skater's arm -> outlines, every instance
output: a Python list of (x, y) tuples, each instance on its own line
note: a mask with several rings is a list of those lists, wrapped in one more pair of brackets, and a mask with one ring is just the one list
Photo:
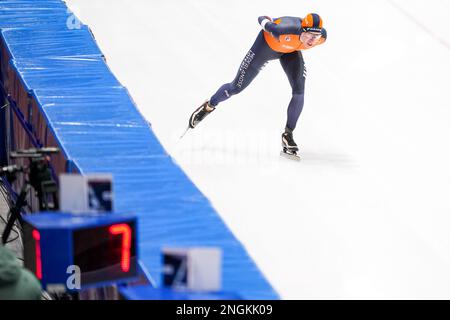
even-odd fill
[(259, 24), (260, 24), (264, 31), (265, 31), (272, 34), (275, 38), (278, 38), (281, 34), (277, 24), (273, 22), (271, 18), (267, 16), (260, 16), (258, 19)]
[(263, 29), (263, 30), (268, 32), (268, 29), (267, 31), (266, 26), (270, 23), (272, 23), (272, 19), (270, 17), (266, 16), (260, 16), (258, 19), (259, 24), (260, 24)]
[(290, 17), (285, 17), (279, 18), (274, 21), (268, 16), (260, 16), (258, 19), (259, 24), (260, 24), (264, 31), (272, 34), (276, 38), (283, 34), (300, 34), (300, 27), (298, 19)]

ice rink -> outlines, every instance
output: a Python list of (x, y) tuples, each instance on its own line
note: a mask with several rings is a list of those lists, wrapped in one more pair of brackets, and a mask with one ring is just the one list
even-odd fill
[[(446, 0), (413, 1), (403, 0), (244, 1), (232, 0), (67, 0), (68, 5), (92, 30), (113, 72), (129, 90), (141, 112), (148, 120), (164, 146), (208, 198), (283, 299), (450, 299), (450, 105), (448, 95), (450, 79), (450, 2)], [(303, 52), (308, 71), (305, 105), (295, 135), (302, 159), (299, 163), (280, 158), (280, 137), (286, 121), (286, 109), (291, 97), (290, 85), (278, 61), (272, 61), (245, 91), (220, 105), (214, 113), (179, 141), (192, 111), (207, 99), (223, 84), (233, 79), (243, 58), (259, 32), (258, 16), (303, 16), (310, 12), (320, 13), (329, 34), (326, 44)]]

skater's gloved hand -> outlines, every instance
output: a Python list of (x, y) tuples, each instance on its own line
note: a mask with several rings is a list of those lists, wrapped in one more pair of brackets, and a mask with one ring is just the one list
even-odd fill
[(270, 17), (266, 16), (261, 16), (258, 18), (258, 22), (266, 32), (267, 30), (266, 31), (265, 27), (268, 23), (272, 22), (272, 19)]

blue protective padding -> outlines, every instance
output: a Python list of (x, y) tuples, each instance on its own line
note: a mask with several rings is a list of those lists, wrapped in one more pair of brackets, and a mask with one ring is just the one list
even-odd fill
[(199, 292), (177, 291), (172, 290), (168, 289), (156, 289), (151, 287), (147, 285), (148, 286), (119, 287), (119, 292), (122, 297), (127, 300), (239, 300), (242, 298), (240, 296), (234, 293), (222, 292), (205, 292), (203, 293)]
[[(87, 28), (76, 30), (64, 30), (70, 13), (62, 2), (56, 0), (42, 1), (36, 0), (0, 1), (0, 28), (16, 28), (16, 30), (3, 30), (1, 35), (11, 54), (10, 65), (25, 89), (36, 102), (50, 129), (62, 147), (67, 160), (82, 173), (112, 173), (114, 182), (114, 206), (117, 211), (134, 213), (138, 216), (139, 247), (140, 259), (160, 286), (162, 272), (161, 251), (163, 247), (213, 246), (221, 248), (223, 253), (223, 291), (234, 293), (244, 299), (277, 299), (278, 295), (264, 277), (241, 243), (234, 236), (206, 198), (166, 152), (149, 125), (141, 115), (127, 91), (113, 75), (103, 59), (96, 55), (100, 53)], [(48, 30), (54, 30), (54, 38), (49, 35)], [(37, 49), (27, 51), (27, 45)], [(163, 299), (170, 299), (165, 295), (159, 295)], [(148, 298), (155, 297), (150, 292)]]
[[(87, 127), (94, 127), (99, 126), (106, 129), (111, 128), (128, 128), (147, 127), (148, 125), (131, 100), (127, 90), (123, 87), (112, 87), (107, 90), (103, 90), (100, 96), (97, 88), (90, 88), (81, 90), (43, 89), (34, 90), (33, 96), (41, 107), (48, 121), (52, 122), (56, 125), (60, 124), (76, 127), (86, 126)], [(66, 121), (71, 118), (74, 121)], [(94, 104), (95, 108), (91, 108)]]
[(96, 88), (120, 87), (122, 86), (111, 72), (103, 59), (99, 58), (41, 58), (39, 59), (27, 59), (11, 60), (10, 63), (16, 73), (20, 75), (20, 79), (28, 91), (39, 89), (59, 88), (64, 89), (87, 88), (98, 87)]
[(25, 8), (51, 8), (66, 7), (66, 5), (64, 1), (58, 0), (0, 0), (0, 9), (4, 10), (5, 9), (14, 9), (19, 10)]
[[(35, 15), (30, 16), (28, 12), (21, 12), (20, 14), (12, 15), (3, 18), (0, 13), (0, 28), (29, 27), (34, 27), (53, 26), (57, 25), (60, 26), (66, 24), (70, 21), (70, 15), (65, 12), (58, 10), (57, 15), (50, 12), (40, 14), (38, 19)], [(0, 12), (2, 11), (0, 8)]]
[(16, 59), (25, 58), (56, 57), (101, 57), (102, 54), (91, 34), (87, 26), (83, 26), (79, 29), (69, 30), (66, 26), (54, 28), (31, 28), (5, 29), (1, 32), (11, 58)]
[[(149, 125), (141, 115), (132, 101), (126, 89), (122, 87), (113, 87), (106, 89), (101, 89), (103, 94), (99, 95), (99, 89), (91, 88), (80, 90), (60, 90), (56, 89), (42, 90), (35, 90), (33, 94), (41, 109), (51, 129), (61, 142), (66, 153), (72, 161), (76, 162), (77, 157), (82, 156), (91, 151), (95, 148), (97, 157), (102, 159), (106, 157), (115, 159), (135, 157), (145, 154), (149, 156), (167, 155), (156, 139), (144, 139), (149, 131)], [(97, 148), (99, 140), (103, 142), (102, 148)], [(131, 149), (129, 145), (135, 145)], [(85, 139), (88, 135), (89, 139)]]
[(56, 25), (63, 26), (71, 23), (71, 18), (74, 17), (64, 2), (58, 0), (50, 1), (29, 0), (27, 1), (0, 1), (0, 28), (27, 27), (33, 27), (47, 25)]

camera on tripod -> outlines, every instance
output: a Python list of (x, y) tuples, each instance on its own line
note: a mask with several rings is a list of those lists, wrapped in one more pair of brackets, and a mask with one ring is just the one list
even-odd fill
[(31, 186), (33, 187), (39, 202), (39, 211), (57, 210), (59, 207), (57, 195), (58, 195), (58, 187), (51, 170), (50, 163), (50, 155), (60, 153), (58, 148), (51, 147), (49, 148), (35, 148), (23, 150), (12, 151), (9, 155), (11, 159), (27, 158), (31, 163), (27, 166), (12, 165), (0, 168), (0, 175), (5, 176), (10, 183), (14, 182), (17, 178), (18, 173), (25, 173), (25, 181), (14, 205), (11, 209), (11, 214), (2, 236), (3, 243), (6, 243), (10, 232), (16, 220), (22, 223), (21, 214), (22, 208), (27, 204), (26, 197)]
[[(15, 169), (13, 165), (12, 173), (9, 174), (10, 176), (18, 172), (23, 172), (28, 174), (26, 183), (30, 184), (35, 190), (39, 203), (39, 210), (55, 210), (58, 208), (57, 193), (57, 184), (53, 176), (49, 165), (50, 161), (49, 155), (58, 153), (60, 149), (51, 147), (53, 148), (35, 148), (23, 150), (19, 150), (10, 152), (10, 159), (26, 158), (30, 160), (29, 166), (25, 167), (17, 166)], [(12, 179), (16, 179), (15, 175)]]

